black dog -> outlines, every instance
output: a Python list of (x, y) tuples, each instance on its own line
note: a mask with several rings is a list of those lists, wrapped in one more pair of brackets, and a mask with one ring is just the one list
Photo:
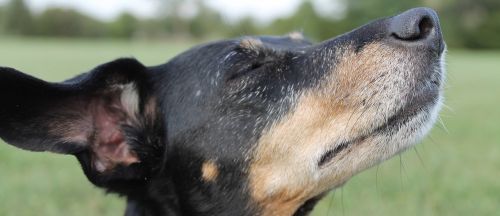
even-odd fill
[(351, 32), (318, 44), (312, 44), (296, 34), (284, 37), (248, 37), (222, 41), (196, 47), (159, 66), (146, 67), (134, 59), (121, 59), (99, 66), (92, 71), (61, 83), (48, 83), (9, 68), (0, 68), (0, 137), (10, 144), (27, 150), (56, 152), (76, 156), (89, 180), (100, 188), (128, 197), (127, 215), (306, 215), (326, 192), (342, 185), (355, 174), (409, 148), (428, 132), (436, 118), (440, 106), (443, 82), (442, 59), (444, 47), (437, 15), (430, 9), (416, 8), (396, 16), (375, 21)]

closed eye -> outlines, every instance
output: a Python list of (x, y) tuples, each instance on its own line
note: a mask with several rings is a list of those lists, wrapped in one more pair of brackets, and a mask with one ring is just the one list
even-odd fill
[(265, 67), (266, 66), (272, 62), (268, 61), (264, 61), (262, 62), (257, 62), (241, 69), (236, 71), (229, 76), (227, 77), (227, 81), (230, 81), (238, 79), (242, 77), (245, 77), (254, 73), (262, 71)]

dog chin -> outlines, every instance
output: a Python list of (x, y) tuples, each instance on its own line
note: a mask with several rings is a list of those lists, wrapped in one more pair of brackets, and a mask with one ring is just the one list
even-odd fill
[(382, 133), (378, 143), (386, 148), (380, 162), (390, 158), (412, 147), (418, 143), (430, 132), (438, 117), (442, 106), (443, 97), (440, 91), (438, 95), (432, 102), (421, 107), (417, 113), (409, 117), (405, 120), (400, 121), (393, 126), (394, 130), (388, 130)]
[[(372, 146), (371, 147), (373, 155), (367, 159), (369, 161), (362, 163), (355, 169), (353, 173), (358, 173), (376, 165), (397, 155), (412, 147), (418, 143), (430, 132), (438, 117), (443, 104), (442, 87), (439, 86), (431, 97), (430, 102), (422, 104), (416, 104), (417, 107), (412, 115), (407, 115), (395, 114), (394, 119), (375, 129), (369, 137), (371, 141), (367, 144)], [(335, 188), (341, 186), (344, 182), (343, 183), (336, 185)]]
[(421, 86), (413, 91), (420, 91), (417, 93), (413, 93), (413, 97), (408, 99), (407, 106), (403, 109), (412, 114), (395, 114), (396, 118), (392, 123), (387, 123), (387, 129), (381, 133), (386, 141), (391, 140), (392, 149), (386, 159), (391, 157), (413, 146), (420, 141), (430, 132), (438, 117), (443, 104), (443, 87), (445, 80), (445, 63), (444, 65), (446, 49), (440, 54), (439, 64), (434, 69), (433, 73), (439, 76), (434, 78), (436, 80), (430, 80), (425, 86)]

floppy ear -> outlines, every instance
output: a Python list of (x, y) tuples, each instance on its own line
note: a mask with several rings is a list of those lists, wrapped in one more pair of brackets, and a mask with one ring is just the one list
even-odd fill
[(135, 147), (133, 129), (144, 126), (144, 122), (148, 115), (154, 115), (154, 105), (151, 100), (147, 70), (142, 64), (133, 59), (121, 59), (99, 66), (91, 72), (61, 83), (49, 83), (27, 75), (10, 68), (0, 68), (0, 137), (8, 143), (20, 148), (33, 151), (49, 151), (59, 153), (77, 155), (85, 151), (91, 169), (101, 173), (111, 170), (117, 166), (124, 166), (141, 162)]

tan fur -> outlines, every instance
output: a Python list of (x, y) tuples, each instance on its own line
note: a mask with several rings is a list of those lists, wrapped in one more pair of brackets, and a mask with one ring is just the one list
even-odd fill
[(215, 162), (211, 161), (207, 161), (203, 163), (201, 169), (202, 175), (202, 179), (206, 182), (215, 182), (219, 174), (219, 171), (217, 166)]
[[(257, 143), (250, 169), (250, 189), (253, 199), (263, 210), (262, 215), (292, 215), (305, 201), (330, 189), (341, 185), (350, 178), (353, 174), (377, 161), (377, 156), (371, 156), (366, 152), (377, 151), (371, 144), (371, 137), (360, 139), (370, 129), (383, 123), (374, 106), (368, 106), (364, 109), (363, 101), (370, 101), (370, 98), (378, 94), (375, 89), (379, 88), (370, 85), (383, 77), (383, 73), (389, 68), (388, 61), (393, 61), (391, 51), (383, 51), (377, 43), (365, 47), (361, 53), (351, 52), (349, 48), (341, 51), (337, 56), (342, 56), (337, 66), (318, 88), (304, 93), (298, 98), (294, 109), (279, 121), (265, 131)], [(332, 148), (334, 143), (345, 140), (350, 140), (359, 138), (359, 143), (353, 143), (353, 148), (339, 154), (336, 158), (338, 164), (327, 171), (318, 171), (317, 162), (322, 152)]]
[(261, 48), (262, 48), (263, 44), (261, 40), (257, 38), (249, 37), (245, 38), (240, 41), (240, 47), (251, 50), (257, 50)]

